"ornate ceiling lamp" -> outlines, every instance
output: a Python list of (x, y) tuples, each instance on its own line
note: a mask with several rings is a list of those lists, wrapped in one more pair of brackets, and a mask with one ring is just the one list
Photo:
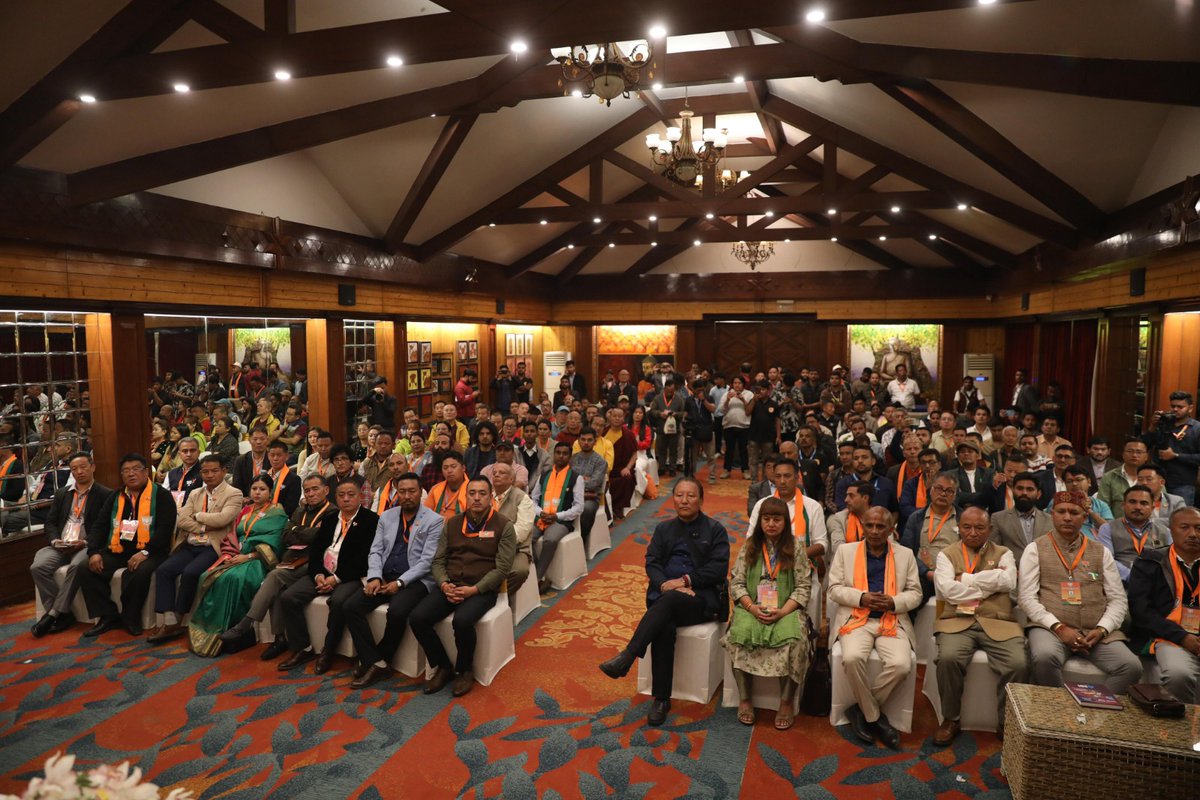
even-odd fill
[(749, 266), (751, 270), (755, 270), (757, 266), (772, 257), (775, 251), (774, 243), (770, 241), (761, 241), (753, 242), (739, 241), (732, 247), (732, 255), (743, 263)]
[(619, 96), (628, 99), (631, 91), (638, 91), (643, 70), (653, 79), (653, 48), (649, 41), (642, 41), (635, 44), (626, 52), (619, 43), (611, 42), (594, 45), (582, 45), (572, 46), (568, 53), (556, 56), (564, 76), (558, 85), (577, 84), (582, 86), (574, 91), (583, 97), (597, 96), (605, 104), (611, 106), (611, 101)]
[(692, 140), (691, 123), (695, 113), (688, 107), (685, 95), (685, 109), (680, 113), (681, 125), (668, 127), (665, 140), (658, 134), (649, 134), (645, 141), (654, 164), (662, 168), (662, 174), (674, 182), (688, 186), (694, 186), (706, 167), (717, 165), (724, 156), (727, 143), (727, 133), (713, 128), (704, 129), (700, 139)]

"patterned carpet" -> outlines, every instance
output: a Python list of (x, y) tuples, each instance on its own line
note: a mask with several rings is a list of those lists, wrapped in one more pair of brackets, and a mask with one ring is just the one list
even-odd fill
[[(185, 786), (204, 798), (314, 797), (403, 798), (455, 797), (529, 799), (621, 797), (973, 798), (988, 800), (1011, 797), (999, 772), (999, 743), (992, 735), (964, 733), (953, 748), (935, 749), (929, 740), (937, 721), (925, 697), (917, 695), (913, 734), (904, 735), (901, 752), (863, 747), (843, 728), (801, 715), (792, 731), (778, 732), (769, 727), (773, 714), (762, 710), (753, 729), (737, 723), (734, 710), (720, 707), (720, 690), (708, 705), (676, 701), (666, 725), (654, 730), (643, 724), (649, 698), (635, 693), (635, 677), (612, 682), (595, 667), (625, 642), (644, 607), (643, 551), (655, 521), (670, 513), (669, 501), (648, 503), (614, 531), (614, 547), (591, 562), (589, 575), (566, 592), (549, 598), (517, 628), (517, 656), (493, 682), (456, 701), (445, 692), (426, 698), (418, 682), (402, 678), (362, 691), (349, 690), (351, 663), (342, 658), (328, 675), (282, 674), (257, 659), (258, 649), (214, 660), (196, 659), (179, 646), (151, 647), (118, 631), (93, 642), (71, 632), (34, 641), (28, 632), (33, 604), (0, 609), (0, 792), (18, 791), (50, 754), (65, 749), (85, 764), (131, 760), (161, 787)], [(745, 525), (745, 481), (733, 480), (710, 486), (704, 508), (740, 539)]]

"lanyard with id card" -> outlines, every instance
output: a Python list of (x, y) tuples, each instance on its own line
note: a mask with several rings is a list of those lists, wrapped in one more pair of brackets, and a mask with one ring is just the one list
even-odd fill
[(119, 535), (121, 541), (133, 541), (136, 537), (138, 525), (138, 520), (133, 519), (131, 520), (121, 520), (119, 527)]
[(1200, 607), (1186, 606), (1181, 607), (1181, 616), (1180, 625), (1188, 634), (1195, 635), (1200, 635)]
[(1082, 540), (1079, 544), (1079, 550), (1071, 564), (1068, 564), (1060, 549), (1054, 536), (1051, 535), (1050, 540), (1060, 561), (1067, 573), (1067, 580), (1060, 582), (1060, 598), (1065, 605), (1079, 606), (1083, 603), (1081, 583), (1074, 579), (1074, 570), (1079, 564), (1087, 547), (1087, 542)]
[(778, 585), (776, 580), (781, 566), (778, 560), (778, 553), (773, 560), (764, 540), (763, 547), (763, 578), (757, 583), (757, 604), (762, 607), (774, 609), (778, 607)]

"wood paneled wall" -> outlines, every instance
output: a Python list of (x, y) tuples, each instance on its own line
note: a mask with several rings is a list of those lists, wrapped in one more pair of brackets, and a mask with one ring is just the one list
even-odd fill
[(1171, 391), (1182, 390), (1195, 395), (1200, 384), (1200, 313), (1169, 313), (1163, 318), (1162, 355), (1156, 398), (1158, 405), (1149, 411), (1165, 408)]

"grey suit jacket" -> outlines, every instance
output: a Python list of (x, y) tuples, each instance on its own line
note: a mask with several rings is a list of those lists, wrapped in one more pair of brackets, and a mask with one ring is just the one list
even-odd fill
[[(1032, 540), (1027, 541), (1017, 509), (1008, 509), (991, 515), (991, 540), (1000, 544), (1012, 551), (1017, 560), (1024, 549)], [(1033, 540), (1053, 530), (1051, 515), (1039, 509), (1034, 509)]]
[(769, 480), (756, 482), (751, 484), (748, 493), (747, 516), (751, 515), (756, 504), (763, 498), (772, 495), (775, 491), (773, 486)]
[[(854, 564), (859, 548), (867, 546), (865, 542), (846, 543), (838, 548), (830, 560), (828, 591), (828, 603), (837, 604), (830, 630), (830, 646), (836, 641), (841, 627), (845, 625), (859, 602), (862, 592), (854, 587)], [(924, 600), (916, 566), (916, 559), (911, 550), (891, 541), (895, 562), (898, 594), (894, 598), (895, 611), (899, 625), (912, 645), (915, 641), (913, 628), (908, 613), (920, 607)]]

